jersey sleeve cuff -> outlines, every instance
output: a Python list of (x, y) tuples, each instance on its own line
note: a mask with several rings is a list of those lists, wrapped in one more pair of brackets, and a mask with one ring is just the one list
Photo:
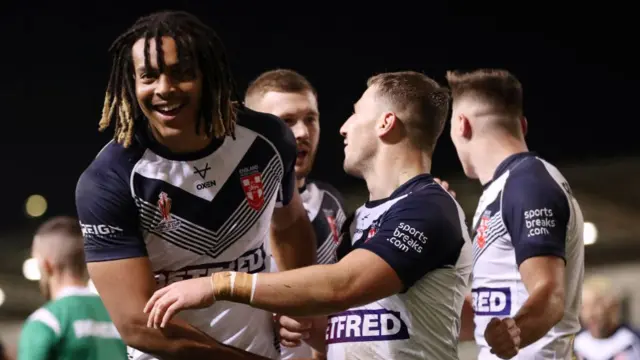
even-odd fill
[(107, 248), (97, 248), (85, 247), (85, 259), (87, 263), (92, 262), (99, 262), (141, 257), (147, 257), (148, 255), (146, 248), (138, 246), (131, 246), (129, 247)]
[(552, 257), (558, 257), (562, 259), (566, 263), (565, 249), (557, 246), (539, 246), (526, 248), (519, 254), (517, 254), (517, 265), (519, 266), (525, 261), (530, 258), (537, 257), (547, 256)]

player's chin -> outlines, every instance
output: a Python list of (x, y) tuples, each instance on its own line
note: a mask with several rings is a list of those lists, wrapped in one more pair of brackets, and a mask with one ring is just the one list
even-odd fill
[(360, 178), (362, 178), (362, 175), (360, 169), (356, 166), (345, 159), (343, 166), (344, 171), (349, 175)]
[(311, 168), (310, 164), (304, 164), (302, 165), (296, 165), (294, 168), (295, 174), (297, 179), (301, 179), (306, 178), (309, 174), (311, 170)]

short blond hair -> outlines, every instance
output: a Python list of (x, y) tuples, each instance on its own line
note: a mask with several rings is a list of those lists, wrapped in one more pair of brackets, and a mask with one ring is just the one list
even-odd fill
[(317, 93), (315, 89), (305, 77), (296, 71), (289, 69), (276, 69), (265, 72), (260, 75), (250, 83), (245, 94), (245, 101), (248, 105), (258, 97), (263, 96), (267, 93), (272, 91), (276, 92), (291, 93), (300, 93), (311, 92), (317, 100)]

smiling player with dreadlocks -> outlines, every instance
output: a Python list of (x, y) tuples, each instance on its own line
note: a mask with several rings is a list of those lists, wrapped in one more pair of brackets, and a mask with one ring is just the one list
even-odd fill
[(296, 189), (294, 167), (296, 159), (295, 139), (285, 123), (273, 116), (252, 111), (232, 101), (235, 90), (222, 44), (215, 32), (186, 12), (160, 12), (141, 18), (110, 47), (114, 60), (106, 94), (100, 131), (115, 123), (114, 140), (107, 145), (80, 177), (76, 191), (77, 208), (85, 239), (85, 251), (90, 275), (124, 341), (130, 346), (130, 357), (134, 359), (251, 359), (278, 358), (271, 314), (242, 305), (221, 303), (207, 309), (186, 313), (163, 329), (149, 328), (142, 308), (156, 289), (179, 280), (211, 275), (216, 272), (230, 270), (253, 273), (269, 271), (265, 242), (271, 238), (271, 248), (279, 268), (290, 269), (312, 264), (315, 254), (315, 237)]

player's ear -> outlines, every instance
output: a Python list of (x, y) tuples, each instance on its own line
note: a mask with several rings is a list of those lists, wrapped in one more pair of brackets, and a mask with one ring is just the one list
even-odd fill
[(458, 115), (458, 119), (457, 123), (458, 131), (459, 136), (467, 140), (471, 139), (472, 135), (472, 129), (470, 120), (463, 114), (462, 113)]
[(526, 117), (524, 116), (523, 115), (520, 119), (520, 124), (523, 136), (526, 136), (528, 129), (528, 122)]
[(378, 136), (381, 137), (388, 135), (393, 129), (397, 128), (400, 124), (399, 120), (394, 112), (384, 112), (381, 116), (379, 120), (376, 125)]
[(42, 258), (41, 260), (40, 258), (40, 271), (42, 272), (41, 277), (45, 275), (49, 277), (50, 276), (52, 275), (54, 269), (54, 265), (53, 264), (50, 260), (46, 258)]

